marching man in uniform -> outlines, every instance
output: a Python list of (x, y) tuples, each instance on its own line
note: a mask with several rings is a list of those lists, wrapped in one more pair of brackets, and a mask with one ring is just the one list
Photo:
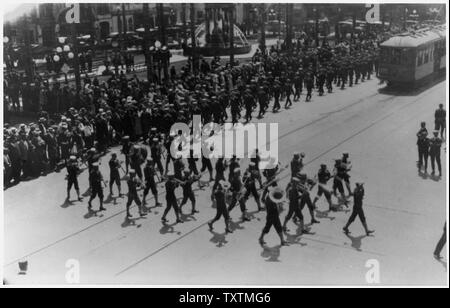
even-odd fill
[(105, 209), (103, 206), (103, 197), (104, 199), (102, 183), (103, 181), (103, 177), (99, 169), (99, 163), (95, 161), (92, 165), (92, 170), (90, 171), (89, 178), (90, 186), (91, 190), (91, 194), (90, 198), (88, 202), (88, 209), (90, 210), (92, 209), (92, 205), (91, 203), (93, 199), (97, 196), (99, 197), (100, 205), (99, 211), (104, 211)]
[(171, 208), (173, 208), (176, 216), (176, 223), (180, 223), (184, 222), (179, 218), (179, 210), (177, 200), (175, 193), (175, 189), (177, 188), (178, 184), (175, 178), (175, 177), (174, 173), (170, 172), (168, 173), (167, 174), (167, 180), (165, 185), (166, 191), (166, 208), (161, 219), (163, 223), (167, 222), (167, 221), (166, 217)]
[(432, 171), (432, 175), (436, 174), (435, 173), (435, 161), (436, 163), (438, 168), (439, 174), (439, 176), (442, 176), (441, 167), (441, 163), (440, 152), (442, 143), (442, 139), (438, 137), (439, 131), (437, 130), (433, 132), (434, 137), (429, 140), (429, 152), (431, 163)]
[(343, 230), (346, 234), (350, 233), (349, 229), (348, 228), (353, 222), (356, 218), (357, 217), (359, 217), (362, 223), (365, 230), (367, 236), (375, 232), (373, 231), (368, 229), (363, 209), (363, 200), (365, 191), (364, 190), (363, 183), (356, 183), (356, 186), (354, 192), (353, 191), (354, 204), (352, 213), (347, 223), (344, 227)]
[(282, 227), (281, 222), (279, 216), (279, 208), (285, 200), (285, 196), (284, 192), (281, 188), (275, 187), (270, 190), (268, 195), (264, 201), (265, 203), (267, 215), (266, 218), (266, 223), (259, 238), (259, 242), (261, 245), (265, 245), (264, 237), (270, 230), (273, 225), (280, 239), (280, 244), (283, 246), (289, 245), (284, 239)]
[(120, 177), (119, 168), (121, 167), (120, 162), (117, 158), (117, 154), (113, 153), (111, 158), (109, 162), (110, 172), (110, 184), (109, 182), (110, 193), (111, 197), (113, 195), (112, 191), (113, 185), (115, 182), (118, 188), (119, 196), (119, 197), (122, 196), (121, 189)]
[(221, 180), (218, 184), (216, 188), (213, 193), (216, 206), (216, 215), (208, 224), (210, 230), (213, 230), (213, 224), (217, 221), (223, 216), (225, 221), (225, 229), (226, 233), (232, 233), (229, 227), (229, 223), (230, 219), (229, 214), (227, 207), (226, 200), (226, 195), (228, 194), (230, 186), (229, 182), (225, 181), (226, 180)]
[(80, 169), (77, 160), (78, 159), (74, 156), (70, 156), (69, 161), (67, 164), (67, 173), (68, 171), (67, 178), (67, 200), (70, 200), (70, 191), (72, 187), (73, 186), (74, 186), (78, 197), (78, 201), (82, 201), (82, 199), (80, 195), (80, 192), (77, 178), (79, 173), (80, 173)]
[(143, 207), (140, 200), (138, 196), (137, 189), (141, 184), (140, 178), (136, 175), (136, 171), (133, 169), (129, 169), (129, 178), (127, 182), (128, 186), (128, 200), (126, 206), (127, 218), (131, 218), (132, 216), (129, 210), (131, 205), (133, 201), (138, 205), (139, 209), (139, 213), (141, 217), (146, 215), (143, 210)]
[(329, 205), (329, 211), (335, 211), (335, 210), (332, 205), (331, 197), (331, 193), (326, 187), (327, 182), (332, 178), (331, 173), (327, 170), (327, 166), (325, 164), (321, 164), (321, 167), (317, 175), (318, 181), (318, 191), (313, 203), (314, 208), (316, 207), (316, 203), (322, 195), (323, 193)]
[(146, 206), (146, 198), (148, 194), (148, 193), (151, 189), (153, 195), (155, 199), (155, 205), (156, 207), (161, 205), (162, 204), (158, 202), (158, 193), (157, 186), (155, 180), (156, 173), (154, 161), (150, 158), (147, 158), (147, 162), (144, 168), (144, 172), (145, 186), (143, 194), (142, 204)]

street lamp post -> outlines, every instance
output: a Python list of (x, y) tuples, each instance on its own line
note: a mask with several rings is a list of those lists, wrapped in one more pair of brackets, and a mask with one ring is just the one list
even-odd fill
[(342, 8), (338, 7), (337, 12), (337, 19), (335, 25), (335, 39), (337, 42), (340, 38), (341, 37), (340, 28), (339, 22), (341, 21), (341, 9)]
[(76, 29), (76, 24), (72, 22), (71, 26), (72, 38), (73, 49), (74, 59), (73, 57), (74, 63), (74, 69), (76, 86), (77, 94), (77, 101), (79, 98), (79, 93), (81, 89), (81, 81), (79, 67), (78, 46), (77, 36)]
[(228, 9), (229, 19), (229, 36), (230, 45), (229, 43), (230, 51), (230, 63), (232, 68), (234, 65), (234, 4), (230, 4)]
[(315, 37), (316, 47), (320, 46), (319, 45), (319, 13), (317, 9), (318, 8), (313, 8), (314, 15), (315, 21)]
[(193, 3), (191, 3), (190, 6), (190, 27), (191, 43), (192, 55), (191, 53), (192, 59), (192, 70), (195, 76), (196, 74), (197, 76), (197, 57), (196, 48), (195, 29), (195, 7)]
[[(152, 68), (151, 57), (149, 48), (150, 36), (150, 27), (148, 18), (146, 18), (145, 25), (145, 35), (143, 47), (144, 53), (147, 69), (147, 79), (150, 83), (151, 82), (152, 76)], [(144, 2), (143, 6), (144, 12), (146, 16), (150, 16), (149, 8), (149, 4)]]

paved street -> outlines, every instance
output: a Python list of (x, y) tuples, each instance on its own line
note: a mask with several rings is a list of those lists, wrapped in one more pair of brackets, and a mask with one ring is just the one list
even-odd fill
[[(350, 228), (352, 234), (346, 235), (341, 231), (350, 214), (347, 210), (331, 213), (324, 212), (328, 207), (324, 198), (319, 199), (317, 215), (321, 223), (311, 226), (312, 234), (297, 236), (295, 226), (291, 221), (287, 247), (280, 247), (274, 229), (266, 237), (267, 247), (262, 249), (257, 240), (265, 221), (265, 212), (258, 213), (253, 198), (247, 202), (247, 208), (253, 214), (250, 222), (240, 223), (240, 209), (233, 209), (232, 234), (225, 234), (223, 220), (216, 223), (214, 232), (208, 231), (207, 223), (216, 213), (209, 200), (210, 190), (196, 191), (199, 214), (184, 217), (185, 223), (174, 225), (174, 212), (168, 215), (169, 225), (163, 226), (160, 219), (164, 208), (152, 208), (146, 218), (139, 219), (137, 208), (133, 207), (134, 225), (125, 221), (125, 198), (106, 198), (107, 211), (98, 216), (88, 215), (87, 200), (78, 203), (72, 190), (72, 202), (64, 203), (66, 191), (65, 171), (20, 184), (4, 192), (5, 246), (5, 260), (4, 271), (6, 282), (16, 284), (66, 284), (66, 262), (70, 259), (78, 260), (80, 265), (80, 283), (164, 284), (311, 285), (366, 285), (367, 260), (379, 260), (381, 284), (442, 285), (446, 283), (447, 263), (435, 261), (432, 255), (436, 242), (441, 235), (446, 215), (445, 171), (442, 178), (419, 175), (417, 169), (416, 133), (422, 120), (426, 121), (428, 128), (432, 131), (434, 111), (440, 103), (445, 103), (445, 81), (412, 93), (395, 95), (383, 90), (375, 79), (356, 86), (320, 97), (315, 93), (311, 102), (305, 103), (305, 96), (290, 109), (276, 114), (269, 113), (262, 121), (279, 123), (279, 157), (283, 164), (288, 163), (294, 151), (306, 152), (306, 173), (313, 178), (321, 163), (326, 163), (331, 170), (335, 158), (340, 158), (343, 152), (349, 152), (353, 165), (351, 182), (363, 181), (365, 185), (365, 210), (369, 227), (376, 230), (374, 236), (367, 237), (358, 219)], [(18, 261), (28, 260), (28, 274), (18, 275)], [(108, 155), (102, 159), (101, 169), (105, 178), (109, 178)], [(88, 188), (87, 170), (79, 176), (82, 193)], [(284, 188), (288, 182), (289, 172), (283, 172), (280, 184)], [(445, 153), (441, 153), (444, 160), (443, 171), (446, 170)], [(305, 210), (305, 221), (309, 221), (309, 213)], [(153, 206), (154, 202), (148, 195), (149, 205)], [(191, 209), (189, 203), (185, 207), (185, 212)], [(241, 166), (247, 166), (249, 162), (244, 161)], [(97, 200), (92, 204), (97, 208)]]

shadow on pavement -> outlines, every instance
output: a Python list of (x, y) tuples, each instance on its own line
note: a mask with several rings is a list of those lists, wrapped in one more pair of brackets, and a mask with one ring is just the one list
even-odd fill
[(261, 257), (264, 258), (266, 262), (280, 262), (279, 257), (280, 257), (280, 253), (281, 245), (270, 247), (264, 245), (263, 247), (263, 251), (261, 253)]
[(362, 239), (368, 236), (366, 235), (361, 235), (357, 237), (352, 236), (350, 233), (344, 233), (351, 241), (351, 247), (358, 251), (362, 251), (361, 249), (362, 243)]
[(209, 241), (217, 245), (215, 246), (218, 247), (224, 247), (227, 242), (228, 244), (228, 241), (226, 239), (226, 233), (218, 233), (211, 230), (209, 232), (213, 234), (213, 237)]

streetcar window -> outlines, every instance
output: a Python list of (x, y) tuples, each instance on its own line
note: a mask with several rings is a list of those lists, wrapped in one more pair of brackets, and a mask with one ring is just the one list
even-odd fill
[(424, 52), (424, 58), (423, 63), (425, 63), (423, 64), (428, 63), (429, 59), (429, 52), (430, 51), (426, 50)]
[(423, 63), (423, 51), (419, 51), (417, 57), (417, 66), (421, 66)]

